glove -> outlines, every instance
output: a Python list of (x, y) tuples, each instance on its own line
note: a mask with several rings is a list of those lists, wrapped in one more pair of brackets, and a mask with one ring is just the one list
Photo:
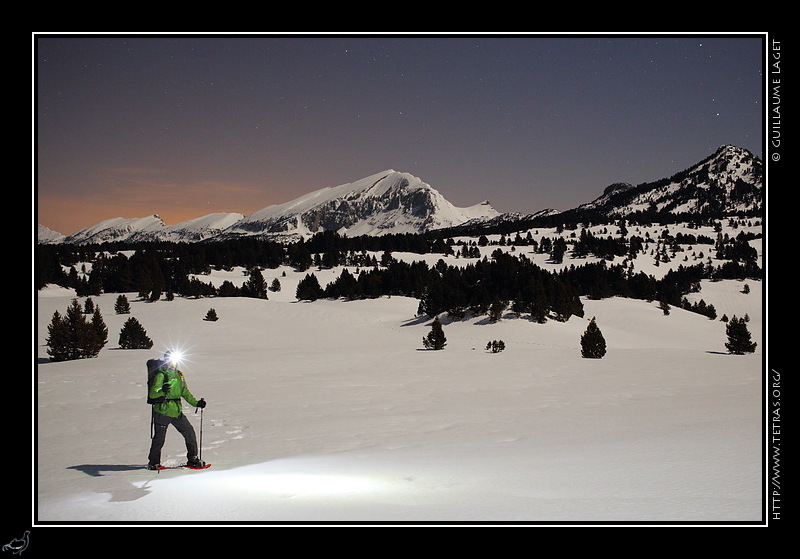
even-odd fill
[(204, 408), (206, 407), (206, 403), (204, 399), (202, 397), (197, 403), (197, 407), (200, 408)]

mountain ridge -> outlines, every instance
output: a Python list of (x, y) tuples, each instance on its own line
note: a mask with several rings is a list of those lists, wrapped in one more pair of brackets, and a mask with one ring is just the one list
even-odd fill
[(763, 163), (747, 150), (730, 145), (724, 145), (700, 162), (667, 178), (637, 185), (621, 182), (610, 185), (595, 200), (568, 210), (545, 209), (533, 214), (500, 213), (486, 201), (464, 208), (457, 208), (429, 184), (408, 173), (387, 169), (355, 181), (312, 191), (286, 203), (267, 206), (248, 215), (237, 213), (214, 213), (169, 226), (156, 214), (142, 218), (111, 218), (66, 237), (39, 224), (37, 234), (38, 243), (97, 244), (116, 241), (174, 241), (193, 242), (253, 237), (292, 241), (323, 231), (334, 231), (347, 236), (376, 235), (397, 233), (460, 232), (520, 227), (540, 219), (595, 219), (600, 215), (610, 219), (645, 213), (727, 213), (760, 211), (763, 203)]
[(726, 144), (699, 162), (666, 178), (636, 185), (620, 182), (607, 186), (599, 197), (592, 201), (564, 211), (550, 209), (527, 215), (504, 214), (489, 220), (468, 222), (436, 233), (445, 236), (508, 233), (536, 227), (544, 227), (569, 224), (610, 222), (620, 219), (651, 221), (661, 219), (676, 219), (681, 216), (717, 219), (727, 216), (760, 214), (764, 210), (763, 162), (746, 149)]

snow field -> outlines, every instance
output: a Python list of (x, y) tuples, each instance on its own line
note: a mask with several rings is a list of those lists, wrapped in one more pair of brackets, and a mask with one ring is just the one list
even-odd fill
[[(424, 351), (421, 343), (431, 321), (415, 315), (418, 301), (403, 297), (358, 301), (295, 302), (295, 286), (305, 274), (282, 268), (263, 272), (268, 284), (277, 276), (284, 287), (267, 301), (233, 298), (140, 302), (131, 293), (132, 315), (114, 315), (115, 293), (95, 297), (109, 330), (109, 342), (96, 359), (50, 364), (45, 349), (46, 329), (54, 311), (64, 312), (74, 295), (59, 288), (44, 289), (37, 296), (36, 439), (36, 521), (45, 523), (230, 522), (238, 523), (311, 522), (671, 522), (759, 521), (762, 516), (762, 294), (760, 281), (704, 282), (697, 296), (718, 308), (716, 321), (676, 308), (666, 317), (655, 303), (619, 298), (584, 302), (585, 317), (537, 325), (525, 319), (442, 321), (448, 341), (445, 351)], [(203, 459), (215, 464), (209, 471), (143, 471), (149, 444), (149, 408), (145, 403), (145, 361), (176, 345), (188, 352), (184, 370), (192, 393), (209, 401), (203, 415)], [(759, 344), (755, 355), (728, 356), (722, 314), (750, 317), (749, 329)], [(129, 316), (137, 317), (155, 344), (152, 350), (119, 350), (118, 333)], [(609, 348), (601, 361), (580, 358), (580, 336), (594, 316)], [(182, 462), (185, 453), (180, 435), (170, 429), (162, 460), (169, 465)], [(494, 355), (483, 350), (491, 339), (504, 339), (506, 350)], [(339, 275), (338, 269), (314, 271), (323, 287)], [(213, 281), (245, 276), (237, 271), (211, 273)], [(199, 431), (200, 414), (188, 407), (184, 410)], [(212, 306), (220, 321), (202, 320)], [(748, 282), (752, 293), (740, 292)]]

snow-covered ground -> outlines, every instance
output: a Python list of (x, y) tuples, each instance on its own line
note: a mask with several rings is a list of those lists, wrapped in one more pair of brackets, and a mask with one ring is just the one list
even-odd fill
[[(268, 284), (278, 276), (284, 289), (265, 300), (230, 298), (141, 302), (131, 293), (132, 315), (114, 315), (115, 293), (94, 297), (109, 329), (109, 343), (96, 359), (50, 363), (46, 351), (47, 326), (55, 310), (64, 313), (74, 294), (53, 286), (37, 293), (37, 317), (35, 521), (40, 523), (165, 522), (495, 522), (701, 522), (762, 520), (762, 284), (757, 281), (704, 282), (699, 297), (729, 316), (750, 316), (749, 329), (759, 345), (754, 355), (727, 355), (725, 323), (675, 308), (666, 317), (655, 303), (630, 299), (584, 300), (585, 317), (543, 324), (508, 318), (492, 325), (477, 319), (443, 323), (448, 346), (442, 351), (423, 351), (421, 338), (430, 330), (430, 320), (415, 316), (418, 301), (400, 296), (362, 301), (294, 301), (295, 285), (305, 275), (281, 268), (263, 272)], [(155, 473), (144, 469), (150, 439), (150, 409), (145, 402), (145, 361), (174, 346), (189, 354), (183, 369), (193, 394), (209, 401), (202, 415), (187, 407), (186, 413), (203, 436), (202, 458), (214, 465), (206, 471), (170, 470)], [(120, 350), (117, 343), (120, 328), (133, 315), (156, 343), (152, 350)], [(600, 361), (581, 358), (580, 337), (593, 316), (608, 343), (608, 353)], [(184, 461), (182, 437), (171, 428), (162, 458), (167, 465)], [(484, 350), (487, 341), (503, 339), (507, 349), (495, 355)], [(214, 281), (245, 276), (238, 270), (211, 276)], [(316, 272), (323, 286), (339, 272)], [(211, 307), (219, 314), (217, 323), (202, 320)]]

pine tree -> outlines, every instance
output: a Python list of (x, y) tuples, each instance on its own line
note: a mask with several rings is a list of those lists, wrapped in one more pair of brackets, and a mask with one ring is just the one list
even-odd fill
[(299, 282), (296, 291), (296, 298), (299, 300), (309, 300), (313, 301), (319, 298), (324, 294), (315, 275), (312, 273), (306, 275), (304, 279)]
[(590, 322), (581, 338), (581, 353), (583, 358), (602, 358), (606, 352), (606, 342), (599, 328), (596, 323), (594, 316)]
[(204, 318), (205, 321), (216, 321), (218, 320), (218, 316), (214, 308), (210, 308)]
[(728, 350), (731, 354), (740, 355), (747, 353), (754, 353), (757, 344), (751, 341), (751, 335), (746, 325), (746, 320), (733, 316), (726, 327), (726, 333), (728, 337), (728, 341), (725, 345)]
[(47, 352), (52, 361), (62, 361), (72, 359), (69, 350), (69, 331), (67, 324), (57, 310), (52, 317), (50, 325), (48, 325), (48, 335), (46, 342), (48, 347)]
[(123, 349), (149, 349), (153, 346), (153, 342), (147, 335), (145, 330), (139, 322), (134, 317), (130, 317), (124, 324), (119, 337), (119, 346)]
[(496, 322), (500, 320), (504, 312), (508, 306), (508, 302), (499, 300), (495, 300), (490, 304), (488, 314), (490, 322)]
[(108, 339), (108, 329), (100, 312), (99, 307), (95, 306), (92, 314), (91, 327), (91, 333), (87, 349), (90, 356), (96, 356), (106, 344)]
[(554, 263), (562, 263), (565, 254), (567, 249), (566, 241), (562, 237), (558, 237), (554, 242), (551, 254), (551, 261)]
[(127, 298), (123, 293), (117, 297), (115, 304), (115, 314), (130, 314), (130, 305)]
[(254, 266), (249, 273), (249, 278), (242, 286), (241, 291), (244, 296), (262, 299), (268, 299), (267, 288), (266, 282), (259, 268)]
[(444, 334), (443, 328), (437, 316), (433, 321), (431, 329), (427, 336), (423, 338), (423, 345), (426, 349), (441, 350), (446, 346), (446, 338)]

